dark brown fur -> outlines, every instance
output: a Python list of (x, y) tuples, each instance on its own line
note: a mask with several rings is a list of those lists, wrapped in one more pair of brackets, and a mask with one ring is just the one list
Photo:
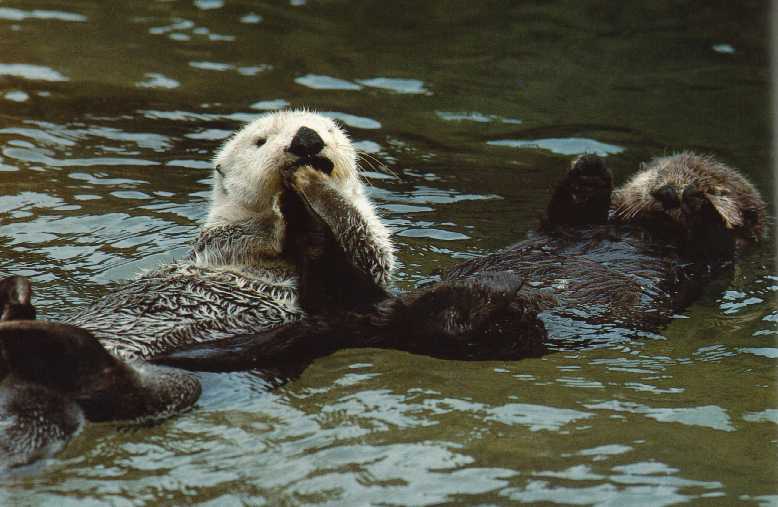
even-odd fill
[(556, 187), (540, 231), (528, 239), (495, 254), (462, 263), (445, 274), (441, 282), (413, 294), (387, 298), (366, 311), (319, 315), (258, 335), (250, 335), (194, 346), (154, 360), (192, 369), (229, 369), (268, 365), (281, 356), (294, 362), (301, 354), (316, 357), (344, 347), (385, 347), (455, 359), (511, 359), (541, 354), (546, 330), (554, 347), (591, 345), (590, 332), (597, 328), (602, 336), (630, 337), (646, 331), (656, 331), (670, 319), (671, 315), (694, 299), (702, 283), (713, 270), (732, 257), (733, 234), (704, 194), (690, 190), (683, 195), (682, 210), (687, 228), (682, 233), (658, 236), (638, 225), (602, 224), (610, 209), (611, 177), (602, 160), (591, 155), (576, 160), (567, 175)]

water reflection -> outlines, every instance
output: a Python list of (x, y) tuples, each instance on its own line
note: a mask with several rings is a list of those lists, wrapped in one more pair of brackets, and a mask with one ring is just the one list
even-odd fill
[(547, 139), (527, 140), (518, 140), (510, 139), (489, 141), (487, 144), (495, 146), (502, 146), (518, 148), (540, 149), (549, 151), (556, 154), (565, 155), (576, 155), (588, 153), (596, 154), (604, 157), (613, 154), (617, 154), (623, 152), (625, 148), (600, 142), (595, 140), (583, 138), (551, 138)]
[(325, 75), (319, 75), (309, 74), (295, 79), (296, 83), (309, 88), (323, 90), (348, 90), (352, 91), (363, 89), (360, 85), (348, 81)]
[(75, 22), (83, 22), (87, 21), (87, 17), (75, 13), (62, 11), (46, 10), (41, 10), (37, 9), (29, 11), (13, 8), (3, 7), (0, 10), (0, 19), (14, 21), (23, 21), (27, 19), (52, 20)]
[(660, 422), (674, 422), (692, 426), (699, 426), (711, 428), (722, 431), (734, 431), (729, 415), (719, 406), (710, 406), (675, 408), (655, 408), (633, 403), (628, 403), (616, 401), (608, 402), (585, 406), (593, 410), (608, 410), (616, 412), (627, 412), (644, 415)]
[(13, 64), (4, 63), (0, 65), (0, 75), (5, 76), (17, 77), (32, 80), (53, 81), (51, 82), (66, 81), (69, 79), (59, 72), (51, 68), (38, 65), (13, 63)]
[(413, 79), (402, 79), (394, 78), (378, 77), (376, 78), (357, 80), (358, 83), (368, 87), (383, 89), (402, 94), (432, 94), (425, 87), (424, 82)]

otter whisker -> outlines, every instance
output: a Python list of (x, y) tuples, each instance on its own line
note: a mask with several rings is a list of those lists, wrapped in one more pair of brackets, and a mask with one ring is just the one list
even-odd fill
[[(379, 159), (371, 154), (360, 150), (358, 153), (359, 157), (367, 163), (372, 169), (377, 171), (394, 177), (399, 178), (398, 174), (389, 167)], [(369, 163), (372, 161), (373, 163)]]

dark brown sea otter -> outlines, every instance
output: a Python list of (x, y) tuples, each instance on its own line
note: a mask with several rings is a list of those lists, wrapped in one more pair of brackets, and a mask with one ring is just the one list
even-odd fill
[[(511, 359), (542, 354), (546, 347), (565, 348), (621, 340), (662, 327), (675, 312), (692, 302), (706, 279), (734, 256), (735, 240), (740, 236), (759, 233), (764, 219), (764, 208), (730, 210), (726, 215), (721, 212), (722, 195), (738, 196), (731, 202), (743, 204), (763, 203), (757, 191), (732, 169), (723, 170), (713, 159), (685, 154), (685, 160), (702, 160), (709, 164), (694, 166), (695, 178), (687, 179), (672, 216), (677, 226), (659, 233), (644, 224), (644, 212), (611, 222), (611, 196), (616, 196), (615, 206), (624, 206), (625, 189), (612, 192), (612, 177), (599, 157), (589, 155), (578, 158), (553, 193), (540, 230), (527, 239), (497, 253), (467, 261), (446, 272), (439, 283), (414, 293), (385, 299), (367, 310), (318, 315), (261, 334), (236, 337), (181, 350), (154, 360), (192, 369), (235, 369), (272, 364), (280, 356), (293, 361), (301, 355), (320, 355), (339, 348), (363, 346), (393, 348), (443, 357), (469, 359)], [(709, 181), (718, 181), (718, 197), (710, 195)], [(636, 181), (651, 179), (639, 173), (624, 188), (631, 189)], [(739, 215), (745, 217), (740, 229), (733, 226), (732, 217)], [(653, 164), (642, 170), (657, 173)]]

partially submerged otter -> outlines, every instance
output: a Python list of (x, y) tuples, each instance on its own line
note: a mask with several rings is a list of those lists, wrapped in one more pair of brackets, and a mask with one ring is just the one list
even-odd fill
[[(441, 282), (416, 294), (387, 298), (365, 311), (313, 317), (263, 333), (246, 335), (189, 347), (154, 359), (160, 363), (195, 369), (237, 369), (268, 364), (281, 354), (292, 357), (314, 344), (327, 343), (337, 348), (366, 346), (394, 348), (444, 357), (479, 359), (513, 359), (542, 353), (544, 345), (537, 318), (541, 319), (550, 339), (547, 344), (554, 348), (592, 346), (595, 340), (621, 340), (657, 330), (697, 296), (704, 281), (734, 254), (735, 239), (740, 233), (715, 205), (720, 202), (694, 186), (697, 180), (687, 181), (673, 217), (685, 227), (659, 233), (644, 226), (643, 216), (634, 216), (634, 223), (610, 223), (612, 195), (619, 196), (616, 205), (624, 205), (624, 188), (612, 192), (612, 177), (600, 158), (589, 154), (577, 159), (564, 179), (556, 186), (540, 230), (525, 240), (502, 251), (462, 263), (443, 275)], [(718, 164), (708, 158), (699, 158), (710, 162), (709, 170), (717, 176), (721, 195), (738, 190), (740, 203), (762, 202), (758, 192), (733, 170), (721, 175)], [(704, 165), (695, 168), (698, 181), (710, 181)], [(491, 308), (488, 320), (483, 319), (480, 309)], [(645, 177), (638, 173), (626, 188)], [(499, 287), (522, 287), (513, 291), (499, 291)]]
[[(383, 297), (394, 266), (393, 248), (387, 229), (377, 217), (361, 182), (354, 148), (342, 130), (331, 119), (306, 111), (283, 111), (262, 116), (236, 133), (216, 155), (212, 198), (208, 217), (188, 258), (143, 274), (65, 321), (93, 332), (111, 353), (126, 358), (146, 358), (189, 344), (270, 328), (303, 318), (305, 310), (354, 305)], [(336, 254), (320, 256), (312, 263), (310, 250), (338, 250)], [(317, 236), (317, 242), (304, 241), (308, 236)]]

